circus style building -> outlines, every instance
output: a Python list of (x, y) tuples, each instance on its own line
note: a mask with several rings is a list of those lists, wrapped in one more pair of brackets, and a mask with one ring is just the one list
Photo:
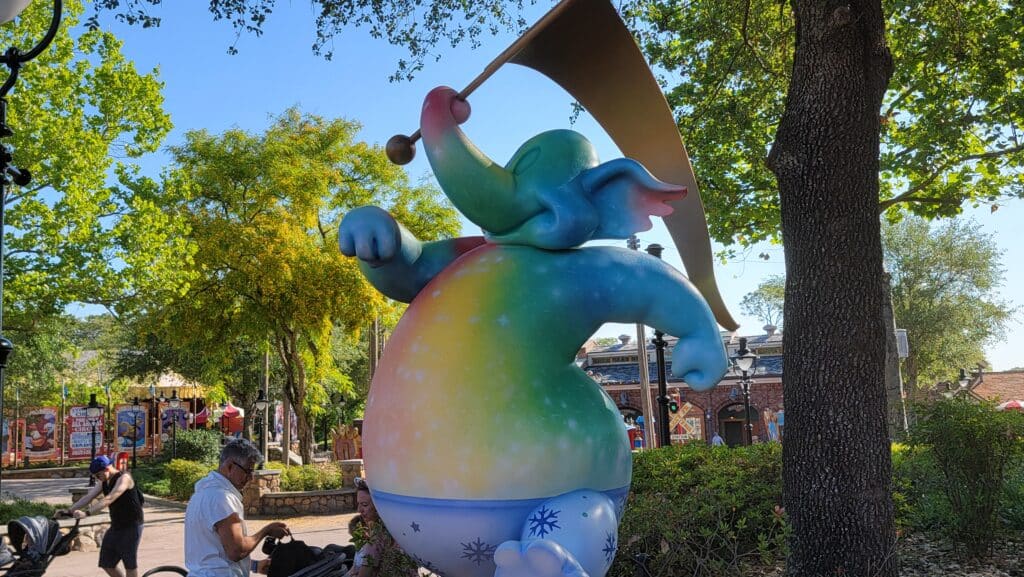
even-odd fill
[[(729, 446), (744, 444), (745, 409), (743, 392), (744, 378), (736, 371), (731, 371), (710, 391), (695, 391), (680, 379), (671, 374), (671, 352), (676, 342), (676, 338), (666, 336), (666, 371), (668, 396), (677, 402), (678, 412), (669, 415), (673, 443), (694, 442), (710, 442), (716, 431)], [(766, 334), (747, 337), (747, 348), (759, 357), (747, 376), (753, 441), (783, 440), (784, 422), (782, 378), (782, 335), (769, 326)], [(578, 353), (577, 362), (608, 394), (618, 407), (626, 423), (642, 422), (641, 384), (636, 340), (623, 334), (615, 344), (599, 345), (590, 340)], [(656, 400), (658, 388), (655, 348), (648, 337), (647, 352), (651, 389), (651, 405), (656, 416), (658, 409)], [(736, 356), (740, 341), (728, 333), (721, 334), (730, 357)]]

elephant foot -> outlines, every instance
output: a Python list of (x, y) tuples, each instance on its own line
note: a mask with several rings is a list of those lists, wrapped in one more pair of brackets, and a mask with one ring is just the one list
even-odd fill
[(497, 567), (493, 577), (590, 577), (571, 553), (554, 541), (543, 539), (525, 541), (508, 541), (500, 545), (494, 553), (494, 562)]

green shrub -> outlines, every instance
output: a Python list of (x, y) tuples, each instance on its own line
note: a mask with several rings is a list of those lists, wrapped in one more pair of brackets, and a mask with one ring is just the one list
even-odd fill
[[(341, 470), (333, 463), (320, 465), (312, 464), (299, 466), (281, 467), (281, 491), (309, 491), (335, 489), (342, 487)], [(269, 465), (268, 468), (276, 468)]]
[(141, 490), (146, 494), (161, 497), (166, 497), (170, 495), (170, 478), (165, 474), (165, 463), (154, 463), (150, 464), (142, 464), (132, 471), (132, 475)]
[(893, 475), (893, 496), (895, 505), (897, 527), (903, 530), (924, 531), (928, 532), (943, 531), (953, 523), (953, 513), (945, 492), (945, 478), (930, 448), (926, 446), (912, 446), (895, 444), (892, 453)]
[(1000, 510), (1001, 502), (1009, 492), (1006, 481), (1007, 473), (1015, 470), (1015, 464), (1021, 455), (1021, 439), (1024, 434), (1024, 415), (1010, 411), (997, 412), (992, 403), (955, 398), (941, 400), (931, 405), (918, 408), (919, 420), (911, 432), (911, 443), (928, 447), (944, 479), (943, 487), (951, 510), (951, 522), (945, 527), (947, 536), (964, 548), (970, 557), (982, 557), (988, 553), (1001, 525)]
[(5, 525), (10, 521), (23, 516), (39, 516), (52, 517), (57, 507), (44, 502), (36, 502), (17, 498), (12, 501), (0, 501), (0, 524)]
[[(218, 464), (221, 447), (221, 433), (215, 430), (199, 429), (179, 429), (176, 433), (176, 458), (201, 463)], [(170, 454), (169, 441), (164, 448), (164, 454)]]
[(174, 459), (164, 466), (165, 475), (169, 482), (169, 493), (172, 498), (183, 501), (187, 501), (193, 495), (195, 483), (217, 467), (214, 466), (181, 459)]
[(638, 453), (635, 458), (631, 494), (619, 532), (618, 553), (609, 574), (613, 577), (631, 577), (635, 574), (634, 555), (647, 554), (651, 574), (657, 576), (693, 575), (706, 576), (736, 573), (751, 565), (772, 564), (783, 558), (788, 530), (781, 511), (781, 445), (769, 443), (739, 448), (711, 447), (701, 444), (692, 444)]
[(1000, 517), (1007, 528), (1013, 531), (1024, 532), (1024, 459), (1018, 459), (1007, 475), (1000, 508)]

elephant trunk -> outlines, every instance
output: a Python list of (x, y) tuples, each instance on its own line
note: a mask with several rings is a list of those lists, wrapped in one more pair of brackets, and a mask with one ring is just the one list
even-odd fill
[(470, 220), (488, 232), (499, 234), (512, 230), (542, 209), (535, 200), (517, 193), (514, 175), (490, 159), (472, 143), (457, 125), (469, 118), (469, 104), (458, 99), (455, 91), (445, 86), (431, 90), (425, 100), (421, 115), (421, 132), (427, 157), (442, 189), (458, 210)]

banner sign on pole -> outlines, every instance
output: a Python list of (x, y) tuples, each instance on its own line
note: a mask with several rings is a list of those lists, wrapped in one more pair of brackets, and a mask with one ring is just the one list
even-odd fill
[(54, 407), (44, 407), (29, 411), (25, 417), (26, 427), (23, 445), (27, 456), (32, 461), (48, 461), (55, 460), (58, 456), (56, 438), (58, 410)]
[[(71, 406), (68, 412), (68, 428), (69, 432), (68, 451), (68, 459), (87, 459), (91, 457), (92, 445), (91, 435), (93, 430), (93, 424), (88, 415), (86, 406)], [(103, 453), (103, 426), (104, 420), (102, 416), (95, 419), (95, 446), (97, 455)]]
[(148, 419), (148, 402), (140, 404), (141, 409), (136, 412), (130, 404), (118, 405), (115, 410), (116, 416), (116, 444), (119, 451), (132, 452), (133, 444), (137, 455), (146, 455), (148, 451), (148, 429), (147, 425)]

